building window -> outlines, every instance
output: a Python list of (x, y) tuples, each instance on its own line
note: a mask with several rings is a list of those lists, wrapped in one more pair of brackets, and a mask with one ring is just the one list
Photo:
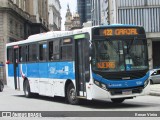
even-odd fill
[(24, 0), (23, 9), (25, 12), (26, 10), (26, 0)]
[(10, 20), (10, 33), (13, 33), (13, 20)]
[(19, 24), (15, 23), (15, 32), (17, 36), (18, 34), (18, 25)]
[(20, 37), (24, 38), (23, 37), (24, 35), (22, 34), (24, 34), (22, 25), (20, 25)]

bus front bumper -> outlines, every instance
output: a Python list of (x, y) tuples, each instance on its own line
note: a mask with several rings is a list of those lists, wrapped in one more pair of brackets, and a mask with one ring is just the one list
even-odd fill
[(144, 88), (140, 87), (134, 88), (122, 89), (106, 90), (101, 88), (94, 84), (90, 85), (88, 83), (87, 88), (87, 99), (90, 100), (94, 99), (99, 100), (115, 99), (116, 98), (133, 98), (137, 96), (141, 96), (148, 95), (150, 92), (150, 83), (148, 83), (148, 85)]

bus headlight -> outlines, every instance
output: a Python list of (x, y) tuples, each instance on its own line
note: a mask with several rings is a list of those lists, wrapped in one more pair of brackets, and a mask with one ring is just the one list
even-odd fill
[(94, 83), (98, 86), (100, 86), (100, 83), (98, 81), (94, 81)]
[(94, 80), (94, 83), (101, 88), (105, 90), (107, 90), (107, 85), (104, 84), (98, 81)]
[(148, 84), (149, 83), (149, 79), (148, 79), (144, 82), (144, 86), (145, 88)]
[(107, 89), (107, 88), (105, 84), (101, 84), (102, 89), (108, 90)]

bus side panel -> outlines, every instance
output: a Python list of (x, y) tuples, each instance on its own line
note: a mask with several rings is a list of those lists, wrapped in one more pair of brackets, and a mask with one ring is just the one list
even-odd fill
[(39, 78), (39, 64), (37, 63), (29, 63), (31, 64), (27, 64), (27, 78)]
[[(7, 78), (6, 77), (7, 81), (7, 86), (8, 86), (13, 89), (15, 89), (14, 73), (13, 65), (14, 64), (8, 64), (6, 67), (6, 72), (7, 70), (6, 74)], [(18, 65), (17, 70), (17, 89), (19, 90), (23, 90), (23, 78), (21, 77), (20, 66), (21, 65)]]
[(49, 83), (48, 76), (48, 63), (39, 63), (39, 67), (38, 65), (39, 69), (39, 94), (44, 95), (48, 95), (46, 94), (51, 95), (51, 90), (49, 91), (48, 89), (51, 87), (48, 87)]
[(14, 82), (14, 75), (13, 64), (8, 64), (6, 68), (8, 68), (7, 73), (8, 78), (7, 79), (7, 85), (12, 88), (15, 89), (14, 85), (15, 87)]
[(31, 92), (39, 92), (39, 64), (37, 63), (30, 63), (25, 65), (24, 63), (23, 65), (22, 69), (23, 68), (22, 72), (27, 74), (25, 75), (28, 79), (30, 84), (30, 88)]
[(48, 71), (49, 69), (49, 78), (56, 79), (75, 79), (75, 75), (74, 62), (52, 62), (47, 66), (49, 66)]
[[(66, 80), (75, 80), (75, 75), (74, 62), (52, 62), (48, 64), (48, 72), (49, 80), (51, 80), (53, 81), (53, 84), (54, 93), (52, 93), (56, 96), (65, 96), (65, 84)], [(49, 81), (50, 84), (50, 82), (52, 83), (51, 81)]]

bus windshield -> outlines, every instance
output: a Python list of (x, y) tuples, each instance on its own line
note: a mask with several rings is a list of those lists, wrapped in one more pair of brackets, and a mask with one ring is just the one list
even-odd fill
[(112, 40), (107, 39), (105, 40), (97, 40), (93, 42), (93, 49), (95, 54), (93, 56), (92, 62), (93, 68), (94, 70), (109, 71), (109, 72), (124, 71), (143, 70), (148, 69), (148, 63), (147, 50), (147, 46), (146, 39), (132, 39), (116, 40), (118, 39)]

